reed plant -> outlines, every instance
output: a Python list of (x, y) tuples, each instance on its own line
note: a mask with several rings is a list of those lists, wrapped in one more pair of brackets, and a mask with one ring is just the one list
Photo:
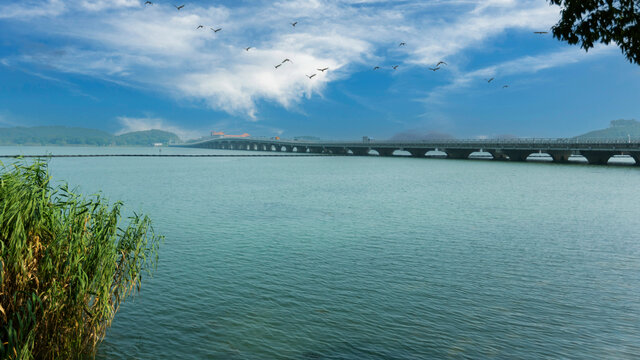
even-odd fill
[(100, 195), (85, 197), (78, 195), (66, 185), (53, 186), (45, 163), (38, 161), (30, 164), (24, 162), (0, 167), (0, 359), (69, 359), (91, 357), (122, 302), (140, 289), (143, 274), (149, 274), (156, 267), (158, 246), (163, 237), (155, 235), (148, 217), (135, 214), (123, 225), (121, 221), (122, 202), (111, 205)]

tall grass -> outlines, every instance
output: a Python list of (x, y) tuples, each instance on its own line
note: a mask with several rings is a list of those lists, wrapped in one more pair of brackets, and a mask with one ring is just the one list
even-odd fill
[(120, 215), (122, 204), (117, 202), (111, 206), (97, 194), (87, 198), (77, 195), (65, 185), (52, 187), (46, 164), (40, 162), (31, 164), (21, 163), (8, 166), (0, 165), (0, 359), (63, 359), (80, 358), (93, 355), (97, 345), (103, 338), (121, 302), (140, 288), (143, 273), (148, 273), (156, 267), (158, 245), (162, 238), (155, 235), (148, 217), (136, 215), (130, 218), (126, 226), (121, 226)]

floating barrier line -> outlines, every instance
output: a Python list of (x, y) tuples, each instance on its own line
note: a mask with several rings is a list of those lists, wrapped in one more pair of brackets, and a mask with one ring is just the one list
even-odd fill
[(299, 154), (301, 155), (293, 154), (274, 155), (260, 154), (85, 154), (63, 155), (46, 154), (48, 155), (0, 155), (0, 158), (76, 158), (89, 157), (87, 158), (96, 157), (317, 157), (338, 156), (342, 155), (324, 154)]

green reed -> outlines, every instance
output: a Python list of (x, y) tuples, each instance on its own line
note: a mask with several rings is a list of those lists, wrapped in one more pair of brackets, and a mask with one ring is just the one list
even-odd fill
[(163, 237), (155, 235), (148, 217), (134, 214), (123, 227), (120, 221), (122, 203), (117, 202), (111, 206), (99, 195), (84, 197), (76, 194), (65, 185), (52, 187), (46, 164), (38, 161), (32, 164), (19, 163), (10, 166), (0, 165), (0, 359), (57, 359), (80, 358), (92, 355), (123, 300), (140, 289), (143, 273), (149, 274), (156, 267), (158, 246)]

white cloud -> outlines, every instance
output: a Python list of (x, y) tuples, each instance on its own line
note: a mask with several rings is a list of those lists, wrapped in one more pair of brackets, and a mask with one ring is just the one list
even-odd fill
[[(509, 29), (537, 30), (547, 28), (557, 20), (559, 10), (540, 0), (506, 0), (392, 1), (383, 3), (377, 0), (288, 0), (238, 3), (235, 7), (188, 2), (180, 12), (170, 4), (157, 2), (152, 6), (145, 6), (139, 0), (49, 0), (44, 3), (28, 2), (9, 6), (3, 17), (28, 23), (31, 32), (65, 39), (64, 54), (58, 56), (36, 53), (21, 56), (16, 60), (53, 67), (58, 71), (78, 73), (118, 83), (168, 93), (180, 100), (196, 101), (233, 114), (244, 114), (252, 121), (259, 117), (258, 101), (265, 100), (291, 109), (313, 95), (321, 95), (330, 83), (374, 65), (432, 66), (437, 60), (446, 59), (451, 64), (468, 49), (482, 47), (490, 39)], [(273, 68), (285, 58), (289, 58), (294, 62)], [(52, 16), (56, 18), (31, 20), (35, 16)], [(319, 67), (330, 67), (327, 73), (318, 73)], [(209, 27), (222, 27), (222, 32), (214, 33)], [(400, 41), (406, 42), (408, 47), (397, 47)], [(317, 74), (311, 81), (304, 75)], [(195, 30), (201, 23), (206, 29)], [(254, 47), (249, 52), (243, 50), (248, 46)], [(289, 24), (298, 20), (296, 28)]]
[(174, 133), (182, 139), (189, 139), (201, 137), (201, 133), (193, 130), (189, 130), (175, 125), (169, 124), (166, 120), (158, 118), (135, 118), (122, 116), (117, 118), (122, 127), (115, 135), (119, 135), (125, 133), (137, 131), (154, 130), (161, 130)]
[(450, 93), (462, 90), (476, 84), (484, 84), (485, 79), (495, 77), (497, 82), (504, 77), (522, 74), (527, 74), (536, 73), (542, 70), (557, 67), (564, 66), (582, 61), (588, 58), (593, 58), (609, 54), (618, 50), (613, 46), (603, 46), (599, 45), (587, 53), (577, 48), (570, 48), (552, 53), (534, 56), (526, 56), (475, 70), (456, 74), (450, 83), (436, 88), (430, 92), (424, 101), (428, 103), (440, 103), (444, 97)]
[(25, 19), (29, 19), (37, 17), (50, 17), (57, 16), (63, 13), (66, 9), (64, 1), (60, 0), (49, 0), (44, 2), (38, 1), (27, 0), (25, 1), (15, 2), (11, 4), (2, 5), (2, 10), (0, 13), (0, 19), (9, 19), (14, 18)]

